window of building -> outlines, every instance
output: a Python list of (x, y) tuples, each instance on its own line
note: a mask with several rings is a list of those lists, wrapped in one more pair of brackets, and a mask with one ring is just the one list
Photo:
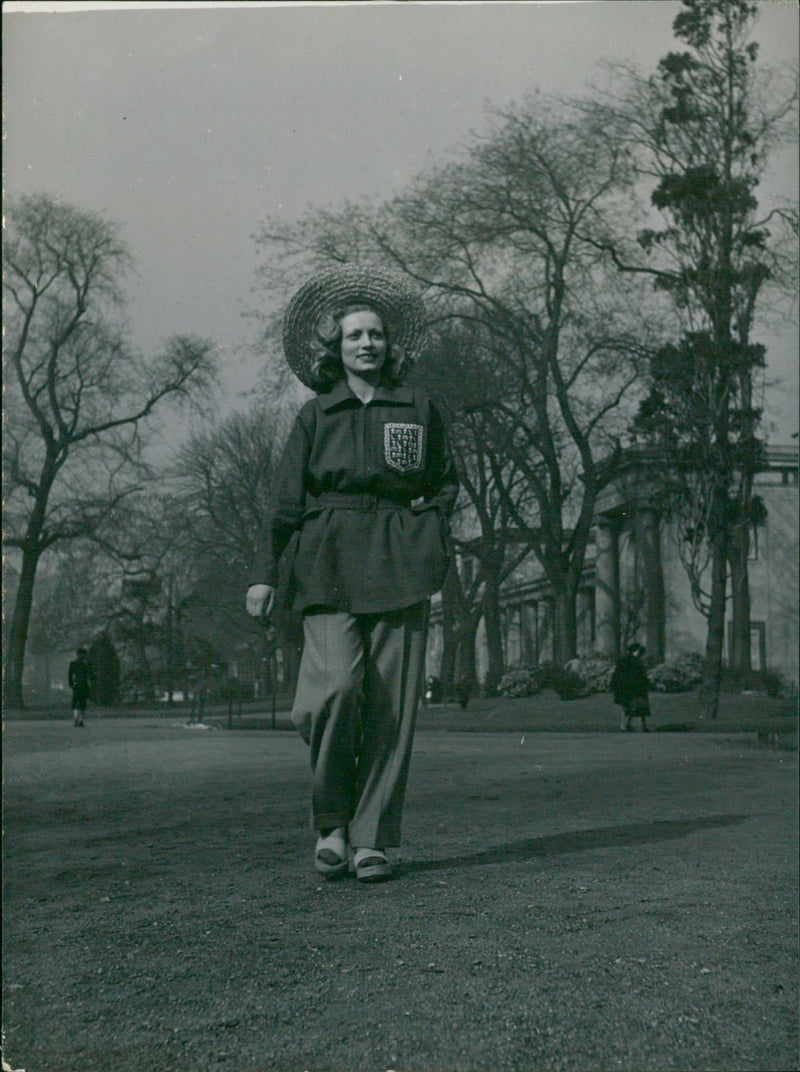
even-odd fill
[(504, 658), (507, 666), (516, 666), (520, 664), (521, 658), (521, 632), (520, 609), (516, 607), (508, 609), (505, 613), (504, 643)]
[[(766, 667), (766, 622), (750, 620), (750, 642), (751, 668), (757, 672), (763, 672)], [(728, 621), (727, 626), (727, 659), (729, 667), (733, 661), (733, 631), (732, 622)]]
[(764, 671), (766, 667), (766, 631), (765, 622), (751, 621), (750, 626), (751, 652), (751, 664), (753, 669), (759, 671)]
[(537, 658), (536, 617), (536, 603), (524, 604), (520, 609), (521, 637), (521, 653), (523, 665), (528, 666), (536, 666)]
[(748, 556), (748, 560), (753, 561), (757, 561), (759, 558), (759, 528), (756, 524), (750, 526)]

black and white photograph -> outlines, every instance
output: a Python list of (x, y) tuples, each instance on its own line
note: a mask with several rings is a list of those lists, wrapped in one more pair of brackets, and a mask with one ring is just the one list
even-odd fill
[(3, 168), (3, 638), (2, 1072), (789, 1072), (800, 1067), (798, 372), (798, 4), (792, 0), (350, 0), (273, 2), (8, 2), (2, 8)]

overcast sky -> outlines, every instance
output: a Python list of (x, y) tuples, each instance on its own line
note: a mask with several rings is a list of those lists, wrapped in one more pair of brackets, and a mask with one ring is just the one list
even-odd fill
[[(240, 315), (251, 299), (256, 260), (252, 235), (269, 215), (293, 219), (308, 206), (333, 206), (368, 195), (382, 199), (397, 191), (425, 165), (485, 126), (485, 103), (506, 104), (532, 91), (580, 94), (598, 74), (600, 61), (630, 59), (647, 71), (676, 43), (670, 28), (680, 4), (659, 0), (589, 0), (583, 2), (201, 5), (95, 4), (3, 4), (4, 184), (6, 195), (43, 190), (120, 222), (137, 263), (139, 278), (131, 287), (130, 318), (136, 341), (147, 350), (173, 332), (213, 335), (225, 352), (227, 404), (233, 404), (257, 374), (257, 363), (244, 346), (252, 337), (252, 325)], [(764, 0), (756, 35), (767, 63), (797, 59), (798, 9), (794, 3)], [(771, 345), (772, 368), (785, 384), (775, 395), (780, 440), (796, 430), (797, 335), (789, 329)], [(792, 154), (777, 179), (790, 195), (797, 185)]]

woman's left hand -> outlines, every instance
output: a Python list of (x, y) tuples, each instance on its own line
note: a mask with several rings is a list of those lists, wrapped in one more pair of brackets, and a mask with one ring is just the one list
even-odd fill
[(249, 615), (255, 618), (268, 618), (271, 614), (275, 594), (275, 590), (272, 586), (265, 584), (258, 584), (248, 587), (246, 601), (247, 611)]

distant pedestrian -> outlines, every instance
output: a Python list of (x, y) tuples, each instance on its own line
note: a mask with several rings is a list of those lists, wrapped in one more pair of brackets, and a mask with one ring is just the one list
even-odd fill
[(316, 833), (315, 868), (329, 880), (347, 873), (349, 849), (358, 881), (379, 882), (393, 875), (384, 850), (398, 845), (418, 702), (422, 694), (430, 595), (441, 589), (448, 566), (448, 527), (459, 486), (440, 414), (424, 390), (402, 383), (424, 341), (424, 307), (403, 276), (351, 263), (316, 276), (293, 297), (284, 320), (284, 350), (291, 369), (317, 395), (300, 410), (280, 466), (275, 508), (247, 596), (247, 611), (255, 617), (271, 614), (277, 580), (277, 563), (286, 548), (290, 556), (295, 609), (303, 613), (305, 641), (291, 720), (309, 746), (313, 776), (312, 823)]
[(190, 710), (188, 722), (189, 725), (198, 724), (202, 724), (205, 709), (208, 680), (208, 674), (206, 670), (202, 669), (195, 677), (190, 699)]
[(620, 729), (624, 732), (632, 732), (632, 719), (637, 717), (641, 719), (642, 732), (648, 732), (647, 719), (650, 714), (647, 673), (643, 661), (646, 650), (641, 644), (634, 643), (629, 646), (625, 655), (620, 658), (615, 667), (611, 680), (611, 688), (615, 703), (623, 707), (623, 711)]
[(76, 658), (70, 662), (68, 672), (68, 682), (72, 692), (72, 711), (74, 726), (78, 727), (84, 725), (84, 717), (88, 700), (90, 688), (95, 676), (88, 659), (88, 653), (86, 647), (79, 647), (76, 652)]
[(442, 702), (442, 690), (440, 680), (435, 676), (428, 676), (426, 683), (424, 698), (426, 705), (439, 704)]
[(473, 690), (473, 681), (470, 677), (465, 677), (460, 679), (456, 682), (455, 689), (456, 698), (463, 711), (466, 710)]

